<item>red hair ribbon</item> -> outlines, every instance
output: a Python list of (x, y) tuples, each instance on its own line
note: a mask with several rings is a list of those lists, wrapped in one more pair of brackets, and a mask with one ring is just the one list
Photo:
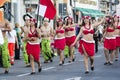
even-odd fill
[(86, 19), (91, 19), (91, 17), (89, 16), (84, 16), (81, 18)]
[(64, 21), (60, 18), (56, 21), (58, 22), (62, 22)]
[(115, 18), (115, 17), (120, 18), (120, 16), (116, 15), (112, 16)]
[(68, 17), (67, 20), (74, 20), (70, 17)]
[(37, 20), (34, 18), (30, 18), (30, 21), (34, 21), (32, 22), (37, 23)]

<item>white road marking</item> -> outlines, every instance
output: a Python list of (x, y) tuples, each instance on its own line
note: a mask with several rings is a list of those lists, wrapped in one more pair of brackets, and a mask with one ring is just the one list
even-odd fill
[(30, 73), (24, 73), (26, 74), (21, 74), (16, 76), (16, 77), (20, 77), (30, 75)]
[(82, 77), (77, 77), (73, 78), (65, 79), (66, 80), (81, 80)]
[[(16, 77), (20, 77), (30, 75), (30, 73), (24, 73), (26, 74), (21, 74), (16, 76)], [(44, 70), (49, 70), (54, 68), (56, 67), (48, 67), (50, 68), (41, 69)]]
[(68, 65), (73, 63), (71, 62), (72, 63), (66, 63), (62, 65)]
[(41, 70), (49, 70), (54, 68), (56, 67), (50, 67), (46, 68)]

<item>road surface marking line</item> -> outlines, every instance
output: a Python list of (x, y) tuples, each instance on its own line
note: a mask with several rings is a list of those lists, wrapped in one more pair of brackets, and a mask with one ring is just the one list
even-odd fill
[(20, 77), (28, 75), (30, 75), (30, 73), (26, 73), (24, 74), (18, 75), (15, 77)]
[(66, 80), (81, 80), (82, 77), (77, 77), (73, 78), (65, 79)]
[(48, 67), (50, 68), (41, 69), (44, 70), (49, 70), (54, 68), (56, 67)]
[(68, 65), (73, 63), (71, 62), (72, 63), (66, 63), (62, 65)]
[[(21, 74), (16, 76), (16, 77), (20, 77), (30, 75), (30, 73), (24, 73), (26, 74)], [(56, 67), (48, 67), (50, 68), (41, 69), (44, 70), (49, 70), (54, 68)]]

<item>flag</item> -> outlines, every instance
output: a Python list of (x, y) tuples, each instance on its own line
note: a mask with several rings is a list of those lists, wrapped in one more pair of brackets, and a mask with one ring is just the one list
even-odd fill
[[(50, 19), (54, 19), (54, 18), (56, 14), (56, 10), (52, 2), (50, 1), (52, 0), (40, 0), (39, 6), (38, 7), (36, 11), (36, 14), (41, 15), (39, 16), (45, 17)], [(38, 11), (38, 9), (39, 9), (39, 10)]]

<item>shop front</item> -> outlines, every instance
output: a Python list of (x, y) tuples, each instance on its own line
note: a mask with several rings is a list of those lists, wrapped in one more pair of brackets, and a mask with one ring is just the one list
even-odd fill
[(82, 16), (88, 15), (92, 17), (100, 17), (104, 16), (104, 12), (103, 14), (99, 9), (99, 0), (76, 0), (75, 5), (75, 6), (74, 10), (78, 11), (82, 14), (79, 14), (80, 18)]

